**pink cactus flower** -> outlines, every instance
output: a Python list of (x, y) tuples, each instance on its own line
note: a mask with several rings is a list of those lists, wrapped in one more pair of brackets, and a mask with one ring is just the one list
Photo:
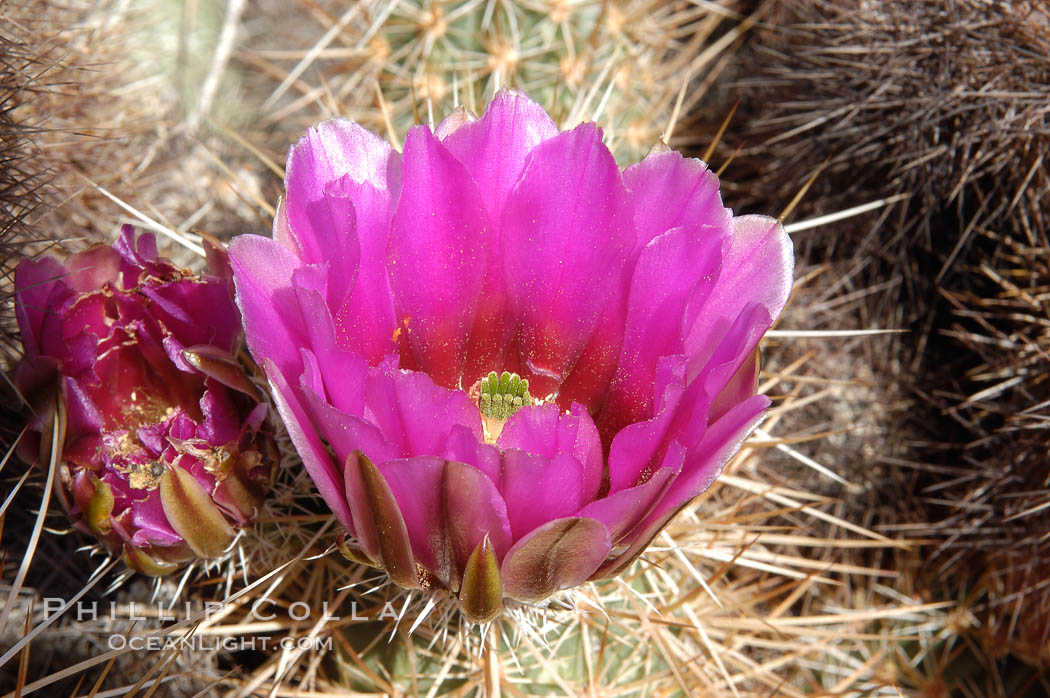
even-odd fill
[(788, 300), (793, 270), (792, 245), (776, 219), (734, 215), (721, 204), (717, 178), (704, 163), (664, 149), (621, 172), (593, 123), (561, 133), (541, 107), (518, 92), (498, 93), (480, 120), (460, 109), (434, 129), (413, 127), (400, 154), (381, 138), (348, 120), (334, 119), (314, 127), (288, 154), (285, 197), (279, 206), (272, 238), (236, 237), (229, 250), (249, 348), (267, 374), (282, 418), (319, 491), (350, 536), (343, 547), (348, 556), (382, 567), (402, 587), (447, 590), (471, 621), (483, 622), (497, 617), (508, 601), (538, 603), (557, 591), (616, 574), (632, 562), (677, 512), (708, 487), (770, 405), (756, 393), (757, 344)]
[(237, 528), (251, 521), (269, 487), (277, 457), (273, 440), (264, 426), (267, 407), (235, 357), (242, 334), (225, 253), (209, 247), (210, 274), (199, 277), (158, 256), (153, 235), (136, 236), (127, 225), (114, 247), (98, 245), (61, 263), (49, 257), (21, 262), (16, 271), (16, 314), (26, 354), (16, 373), (16, 384), (34, 410), (29, 427), (39, 438), (23, 438), (20, 453), (27, 461), (58, 465), (54, 491), (78, 527), (97, 536), (113, 555), (122, 555), (129, 568), (151, 575), (167, 574), (193, 558), (219, 558), (233, 541)]

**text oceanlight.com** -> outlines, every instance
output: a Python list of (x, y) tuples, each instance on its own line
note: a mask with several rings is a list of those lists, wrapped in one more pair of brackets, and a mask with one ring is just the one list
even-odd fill
[(108, 646), (110, 650), (155, 651), (216, 651), (221, 650), (230, 652), (283, 650), (324, 651), (331, 650), (333, 646), (333, 637), (291, 637), (273, 638), (265, 636), (241, 637), (218, 637), (154, 635), (133, 635), (111, 634), (108, 639)]

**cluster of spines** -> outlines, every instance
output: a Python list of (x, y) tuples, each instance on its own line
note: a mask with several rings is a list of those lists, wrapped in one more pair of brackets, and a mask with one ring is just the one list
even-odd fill
[(528, 379), (522, 379), (518, 374), (505, 371), (501, 374), (492, 371), (481, 382), (481, 391), (479, 399), (479, 408), (485, 417), (495, 420), (506, 420), (523, 407), (532, 404), (532, 398), (528, 390), (529, 384)]

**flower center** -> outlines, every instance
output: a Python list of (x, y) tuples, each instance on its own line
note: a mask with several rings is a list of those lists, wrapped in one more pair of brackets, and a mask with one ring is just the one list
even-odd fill
[(528, 390), (529, 384), (528, 380), (521, 379), (518, 374), (504, 371), (501, 376), (495, 372), (491, 372), (481, 381), (481, 391), (479, 399), (479, 408), (485, 417), (495, 420), (504, 420), (508, 419), (521, 408), (532, 404), (532, 398)]
[(498, 437), (506, 420), (523, 407), (533, 404), (533, 399), (529, 392), (529, 382), (517, 374), (504, 371), (501, 375), (492, 371), (480, 381), (480, 391), (478, 395), (478, 405), (483, 417), (486, 441), (493, 444)]

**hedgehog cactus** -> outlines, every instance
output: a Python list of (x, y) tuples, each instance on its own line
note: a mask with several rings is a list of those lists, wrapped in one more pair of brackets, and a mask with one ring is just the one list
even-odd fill
[[(387, 68), (393, 99), (401, 95), (431, 103), (435, 114), (449, 113), (456, 104), (456, 98), (480, 111), (479, 98), (488, 98), (499, 86), (521, 88), (547, 109), (561, 126), (571, 127), (592, 116), (596, 108), (605, 113), (603, 121), (613, 153), (625, 161), (638, 159), (659, 136), (667, 120), (686, 65), (696, 55), (668, 38), (703, 14), (669, 3), (553, 0), (539, 3), (495, 3), (487, 12), (467, 11), (474, 2), (419, 3), (418, 10), (409, 5), (396, 11), (384, 33), (395, 56), (405, 51), (403, 23), (406, 19), (413, 28), (419, 60)], [(399, 126), (404, 131), (414, 122), (406, 118)], [(696, 36), (707, 30), (693, 27)]]
[(29, 428), (41, 438), (23, 438), (22, 457), (49, 467), (56, 463), (55, 492), (78, 527), (95, 535), (112, 554), (122, 555), (129, 568), (151, 575), (163, 575), (194, 558), (220, 558), (235, 538), (237, 528), (251, 521), (269, 487), (276, 458), (273, 440), (264, 423), (268, 409), (234, 355), (241, 340), (240, 319), (232, 298), (228, 264), (222, 251), (209, 248), (210, 273), (199, 277), (158, 256), (153, 235), (136, 236), (128, 225), (113, 247), (98, 245), (61, 263), (49, 257), (23, 261), (16, 270), (17, 316), (26, 354), (16, 373), (16, 384), (34, 410)]
[[(478, 112), (497, 90), (505, 86), (526, 91), (563, 127), (572, 127), (587, 119), (600, 119), (613, 155), (625, 162), (639, 159), (668, 125), (682, 81), (699, 80), (710, 67), (698, 47), (732, 15), (686, 2), (572, 0), (508, 3), (462, 1), (404, 0), (349, 7), (340, 19), (340, 39), (357, 44), (350, 71), (343, 60), (316, 55), (315, 48), (326, 46), (333, 39), (320, 28), (291, 47), (307, 56), (273, 71), (288, 74), (263, 107), (276, 107), (278, 115), (311, 107), (296, 94), (319, 66), (324, 71), (325, 91), (335, 96), (335, 103), (317, 101), (323, 115), (342, 114), (399, 139), (412, 125), (439, 117), (462, 105)], [(683, 105), (686, 114), (704, 90), (691, 90)]]

